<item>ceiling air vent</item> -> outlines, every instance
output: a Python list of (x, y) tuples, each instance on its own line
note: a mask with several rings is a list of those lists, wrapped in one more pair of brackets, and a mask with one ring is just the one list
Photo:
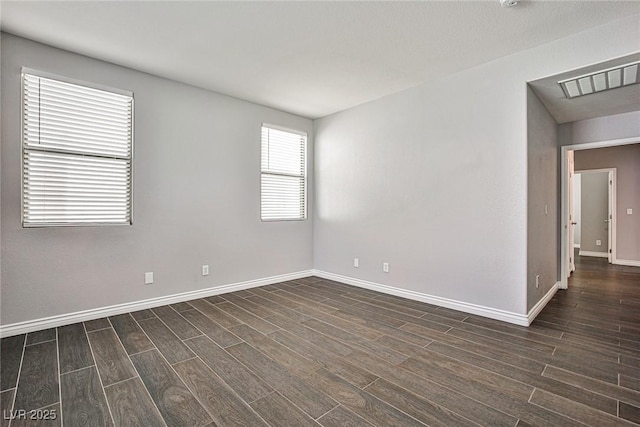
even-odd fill
[(566, 97), (570, 99), (581, 96), (640, 83), (638, 72), (640, 61), (635, 62), (595, 72), (572, 78), (559, 81), (558, 83), (563, 90)]

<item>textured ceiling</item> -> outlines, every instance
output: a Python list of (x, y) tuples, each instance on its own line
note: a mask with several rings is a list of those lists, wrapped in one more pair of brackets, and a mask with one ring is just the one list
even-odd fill
[(486, 62), (640, 12), (640, 2), (607, 1), (549, 2), (522, 1), (516, 8), (501, 8), (499, 1), (377, 2), (256, 2), (123, 1), (38, 2), (1, 0), (0, 25), (4, 31), (75, 52), (312, 118), (316, 118)]

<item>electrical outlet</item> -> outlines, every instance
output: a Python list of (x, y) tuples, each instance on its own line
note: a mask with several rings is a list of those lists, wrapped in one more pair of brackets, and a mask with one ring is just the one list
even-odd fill
[(154, 279), (153, 272), (145, 272), (145, 285), (149, 285), (154, 283)]
[(631, 208), (627, 208), (626, 211), (627, 215), (632, 215), (633, 211), (633, 209)]
[(203, 265), (202, 268), (202, 276), (206, 276), (209, 275), (209, 265)]
[(545, 215), (548, 215), (548, 206), (546, 203), (544, 209)]
[(358, 258), (354, 258), (353, 263), (354, 268), (359, 268), (359, 260)]
[(539, 283), (540, 275), (536, 275), (536, 288), (539, 288)]
[(385, 262), (384, 262), (382, 266), (383, 272), (388, 273), (389, 273), (389, 263)]
[(602, 240), (598, 239), (596, 241), (596, 246), (602, 246)]

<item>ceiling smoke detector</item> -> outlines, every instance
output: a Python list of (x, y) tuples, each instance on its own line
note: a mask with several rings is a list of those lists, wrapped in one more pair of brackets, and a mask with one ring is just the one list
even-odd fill
[(506, 8), (515, 6), (519, 3), (518, 2), (517, 0), (500, 0), (500, 3), (502, 7)]

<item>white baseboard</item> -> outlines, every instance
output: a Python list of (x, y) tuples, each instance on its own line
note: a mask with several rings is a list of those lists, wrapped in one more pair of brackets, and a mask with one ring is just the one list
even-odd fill
[(580, 250), (579, 253), (580, 256), (588, 256), (595, 257), (608, 258), (608, 253), (606, 252), (585, 251)]
[(529, 326), (537, 316), (544, 308), (547, 304), (553, 297), (558, 290), (560, 285), (560, 281), (557, 281), (551, 288), (532, 308), (529, 312), (527, 317)]
[(10, 336), (91, 320), (170, 304), (252, 288), (312, 276), (312, 270), (291, 273), (235, 283), (204, 289), (120, 304), (82, 311), (21, 322), (0, 326), (0, 337)]
[(525, 326), (529, 326), (528, 315), (522, 314), (464, 302), (408, 290), (336, 274), (320, 270), (313, 270), (313, 275), (323, 278), (363, 288), (427, 303), (460, 311), (507, 322), (518, 325)]
[(580, 248), (580, 244), (574, 244), (573, 246), (574, 248), (578, 248), (579, 249)]
[(635, 260), (631, 260), (615, 259), (613, 263), (614, 264), (618, 265), (631, 266), (640, 267), (640, 261)]

